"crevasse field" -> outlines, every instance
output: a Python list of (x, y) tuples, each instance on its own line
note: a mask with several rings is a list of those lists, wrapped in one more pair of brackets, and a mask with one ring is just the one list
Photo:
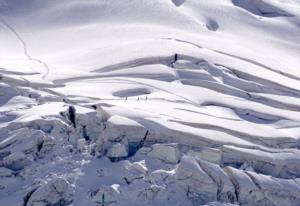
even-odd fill
[(220, 206), (238, 205), (243, 206), (300, 206), (300, 0), (0, 0), (0, 206), (197, 206), (201, 205)]

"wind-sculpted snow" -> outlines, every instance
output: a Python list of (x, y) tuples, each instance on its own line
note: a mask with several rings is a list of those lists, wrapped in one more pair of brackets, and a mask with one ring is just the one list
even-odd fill
[(0, 205), (44, 206), (91, 205), (185, 205), (224, 205), (295, 206), (300, 205), (300, 89), (300, 2), (296, 0), (119, 0), (112, 1), (98, 0), (27, 0), (0, 0)]

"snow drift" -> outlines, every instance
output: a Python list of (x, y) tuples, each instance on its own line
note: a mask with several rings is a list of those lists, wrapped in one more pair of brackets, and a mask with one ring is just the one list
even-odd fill
[(300, 3), (296, 0), (116, 0), (44, 0), (0, 0), (0, 205), (50, 206), (59, 205), (276, 205), (300, 205), (300, 114), (300, 60)]

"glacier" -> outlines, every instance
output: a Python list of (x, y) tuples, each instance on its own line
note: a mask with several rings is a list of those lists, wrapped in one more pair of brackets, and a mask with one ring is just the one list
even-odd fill
[(0, 0), (0, 205), (27, 206), (141, 206), (159, 205), (196, 206), (253, 206), (300, 206), (300, 0), (76, 0)]

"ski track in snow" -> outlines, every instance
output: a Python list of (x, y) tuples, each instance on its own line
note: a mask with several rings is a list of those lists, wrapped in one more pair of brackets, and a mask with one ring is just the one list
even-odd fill
[(4, 26), (0, 34), (0, 205), (46, 206), (117, 205), (173, 205), (196, 206), (200, 205), (221, 206), (239, 205), (244, 206), (256, 205), (263, 206), (300, 205), (300, 77), (299, 66), (300, 40), (298, 36), (300, 20), (299, 3), (295, 0), (284, 1), (276, 0), (218, 0), (210, 1), (188, 0), (118, 0), (114, 1), (50, 0), (41, 1), (29, 0), (25, 3), (18, 1), (0, 0), (0, 24)]
[(11, 26), (8, 22), (6, 22), (4, 18), (0, 16), (0, 21), (7, 29), (11, 31), (22, 45), (23, 49), (23, 52), (27, 59), (31, 61), (34, 61), (42, 65), (45, 69), (45, 71), (43, 75), (42, 74), (42, 78), (44, 81), (49, 73), (50, 69), (48, 65), (43, 61), (41, 59), (33, 58), (28, 51), (28, 48), (26, 43), (19, 33), (17, 32), (15, 28)]

